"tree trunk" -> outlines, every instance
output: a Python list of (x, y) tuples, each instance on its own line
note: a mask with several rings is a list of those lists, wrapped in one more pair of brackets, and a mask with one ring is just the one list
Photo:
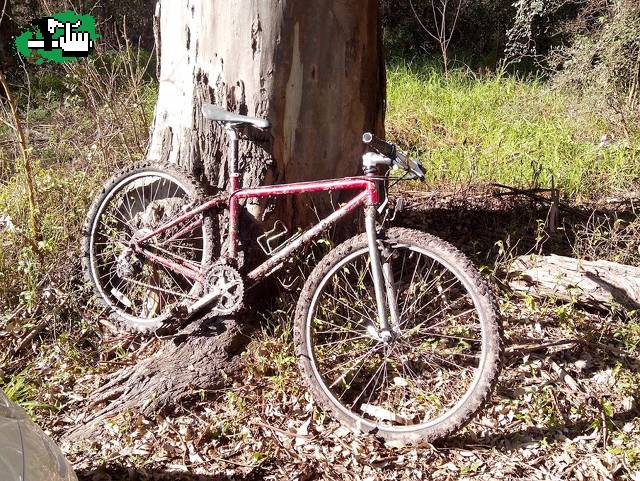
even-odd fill
[(587, 261), (555, 255), (545, 256), (520, 256), (511, 264), (509, 285), (516, 291), (526, 293), (537, 298), (552, 298), (569, 301), (574, 301), (584, 305), (601, 309), (617, 305), (630, 309), (640, 309), (640, 268), (601, 260), (595, 261)]
[[(105, 420), (127, 411), (134, 410), (150, 416), (154, 413), (183, 401), (202, 390), (215, 390), (223, 388), (229, 376), (241, 368), (239, 354), (246, 345), (250, 331), (242, 332), (238, 323), (232, 319), (221, 320), (213, 324), (204, 318), (189, 325), (168, 341), (155, 340), (143, 351), (152, 351), (153, 354), (130, 367), (125, 368), (113, 375), (108, 382), (95, 391), (87, 401), (87, 410), (96, 410), (87, 421), (66, 434), (66, 438), (73, 441), (89, 439), (102, 429)], [(135, 356), (143, 356), (144, 352)]]
[[(149, 158), (177, 163), (218, 189), (225, 188), (228, 178), (224, 133), (220, 127), (202, 117), (201, 104), (208, 102), (238, 113), (267, 118), (271, 121), (271, 141), (261, 144), (241, 142), (241, 164), (244, 168), (244, 186), (268, 183), (318, 179), (357, 174), (363, 149), (361, 138), (363, 131), (383, 132), (384, 69), (378, 23), (378, 0), (304, 2), (289, 0), (162, 0), (159, 6), (160, 84)], [(148, 413), (200, 390), (220, 388), (220, 369), (232, 370), (239, 364), (232, 356), (245, 339), (237, 321), (226, 320), (225, 336), (204, 335), (192, 326), (180, 335), (181, 342), (167, 341), (153, 356), (122, 372), (94, 396), (93, 403), (103, 407), (93, 423), (126, 409), (138, 409)], [(287, 214), (282, 220), (304, 223), (309, 215), (300, 202), (290, 202), (278, 212)], [(266, 205), (246, 205), (248, 213), (261, 221)]]
[[(223, 188), (227, 182), (225, 139), (220, 127), (202, 117), (200, 110), (202, 103), (209, 102), (238, 113), (267, 118), (271, 121), (271, 143), (258, 145), (241, 141), (245, 186), (318, 179), (357, 174), (363, 149), (361, 138), (363, 131), (383, 132), (384, 71), (378, 22), (378, 5), (376, 0), (306, 2), (278, 0), (218, 0), (174, 2), (160, 1), (161, 71), (159, 95), (149, 157), (178, 163), (201, 175), (211, 185)], [(285, 221), (301, 223), (314, 218), (304, 201), (290, 203), (277, 214), (287, 213)], [(255, 218), (261, 219), (265, 205), (251, 204), (246, 208)]]

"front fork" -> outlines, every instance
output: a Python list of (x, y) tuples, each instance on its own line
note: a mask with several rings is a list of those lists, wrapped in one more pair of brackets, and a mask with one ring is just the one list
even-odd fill
[(394, 333), (398, 333), (400, 324), (399, 319), (397, 303), (397, 297), (390, 258), (381, 259), (381, 249), (378, 243), (376, 227), (376, 215), (377, 211), (375, 206), (371, 205), (366, 208), (365, 215), (365, 225), (371, 262), (371, 268), (374, 285), (379, 323), (379, 330), (378, 334), (381, 339), (386, 342), (391, 338)]

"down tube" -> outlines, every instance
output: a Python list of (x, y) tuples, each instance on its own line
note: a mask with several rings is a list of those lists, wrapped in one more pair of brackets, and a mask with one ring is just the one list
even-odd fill
[(248, 274), (248, 278), (255, 282), (260, 280), (275, 268), (295, 251), (303, 246), (348, 214), (366, 203), (370, 195), (369, 191), (363, 191), (342, 207), (320, 221), (317, 225), (306, 231), (303, 235), (280, 252), (266, 261)]

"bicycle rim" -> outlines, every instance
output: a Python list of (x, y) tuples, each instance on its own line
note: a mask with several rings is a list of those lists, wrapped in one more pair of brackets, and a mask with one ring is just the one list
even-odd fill
[(367, 248), (363, 247), (337, 262), (322, 279), (312, 298), (308, 313), (305, 335), (312, 369), (325, 395), (342, 413), (369, 430), (376, 428), (398, 432), (407, 432), (427, 429), (454, 415), (467, 401), (478, 385), (487, 355), (487, 335), (480, 302), (471, 282), (451, 263), (434, 253), (415, 245), (397, 242), (391, 246), (391, 255), (388, 259), (393, 269), (400, 317), (393, 340), (385, 343), (377, 332), (376, 306)]
[[(177, 303), (188, 304), (196, 300), (202, 289), (201, 284), (167, 268), (153, 263), (127, 250), (127, 245), (134, 236), (140, 237), (151, 232), (177, 215), (193, 200), (189, 189), (184, 183), (167, 173), (160, 171), (146, 171), (133, 174), (123, 179), (109, 191), (97, 210), (90, 232), (90, 270), (98, 293), (106, 304), (125, 320), (136, 322), (144, 321), (151, 322), (168, 317)], [(151, 239), (148, 244), (157, 254), (187, 263), (194, 269), (201, 269), (205, 259), (209, 241), (201, 224), (189, 233), (170, 239), (186, 225), (183, 223)]]

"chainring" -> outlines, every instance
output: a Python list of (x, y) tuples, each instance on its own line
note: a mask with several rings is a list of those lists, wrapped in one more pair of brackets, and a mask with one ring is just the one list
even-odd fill
[(216, 291), (220, 293), (217, 299), (212, 304), (212, 310), (215, 315), (225, 316), (237, 313), (243, 307), (244, 295), (244, 283), (238, 270), (225, 263), (219, 262), (211, 266), (208, 270), (205, 280), (205, 291), (207, 294)]

